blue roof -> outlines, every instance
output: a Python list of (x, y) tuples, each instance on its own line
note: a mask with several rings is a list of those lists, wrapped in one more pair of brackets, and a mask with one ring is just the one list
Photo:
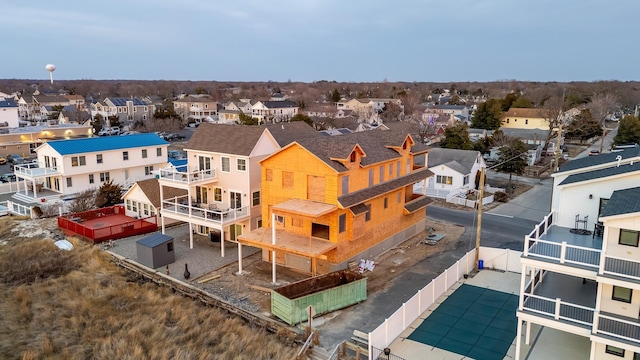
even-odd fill
[(171, 163), (178, 171), (179, 172), (186, 172), (187, 170), (187, 166), (186, 168), (187, 163), (187, 159), (182, 159), (178, 160), (174, 159), (169, 159), (169, 163)]
[(133, 105), (136, 106), (144, 106), (148, 105), (137, 98), (107, 98), (116, 106), (125, 106), (127, 105), (127, 101), (133, 101)]
[(605, 217), (618, 215), (635, 213), (640, 212), (640, 187), (632, 188), (614, 191), (611, 197), (605, 206), (599, 217)]
[(136, 243), (147, 247), (153, 248), (173, 240), (173, 237), (160, 233), (154, 233), (150, 235), (136, 241)]
[(154, 133), (144, 133), (125, 136), (117, 136), (95, 137), (78, 139), (54, 141), (50, 141), (46, 143), (63, 156), (65, 155), (113, 150), (142, 147), (164, 145), (168, 145), (169, 143)]
[(18, 107), (14, 100), (0, 98), (0, 108), (5, 107)]

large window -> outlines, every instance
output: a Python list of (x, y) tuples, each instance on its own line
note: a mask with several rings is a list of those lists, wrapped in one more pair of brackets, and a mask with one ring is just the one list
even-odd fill
[(260, 191), (256, 191), (252, 193), (252, 206), (256, 206), (260, 205)]
[(444, 184), (451, 185), (452, 183), (452, 178), (451, 176), (447, 176), (437, 175), (437, 177), (436, 182), (439, 184)]
[(369, 178), (368, 183), (369, 187), (373, 186), (374, 182), (374, 169), (369, 169)]
[(465, 175), (463, 179), (463, 185), (467, 185), (469, 182), (469, 175)]
[(221, 157), (221, 170), (224, 172), (230, 172), (230, 159), (227, 157)]
[(625, 351), (624, 349), (610, 345), (607, 345), (606, 348), (605, 352), (609, 354), (616, 355), (614, 356), (624, 357)]
[(156, 148), (156, 154), (158, 157), (162, 156), (162, 148)]
[(612, 297), (613, 300), (629, 303), (631, 303), (632, 293), (632, 289), (619, 286), (613, 286)]
[(294, 172), (284, 171), (282, 173), (282, 187), (285, 189), (293, 189), (294, 187)]
[(221, 202), (222, 200), (222, 189), (220, 188), (214, 188), (214, 200), (217, 202)]
[(110, 172), (103, 172), (105, 173), (100, 173), (100, 181), (102, 182), (109, 181), (110, 178), (109, 173)]
[(92, 184), (94, 183), (94, 175), (92, 174), (87, 175), (89, 176), (89, 183)]
[(102, 164), (103, 162), (103, 155), (101, 154), (97, 154), (96, 156), (96, 160), (97, 164)]
[(153, 166), (145, 166), (145, 175), (147, 176), (152, 174), (153, 170)]
[(76, 156), (71, 158), (71, 162), (73, 167), (86, 165), (86, 157), (84, 156)]
[(72, 178), (68, 177), (67, 179), (66, 177), (66, 181), (67, 187), (72, 187)]
[(341, 194), (344, 195), (348, 194), (349, 192), (349, 176), (347, 175), (342, 177), (342, 190)]
[(142, 149), (142, 158), (147, 158), (147, 149)]
[(380, 165), (379, 174), (379, 181), (382, 182), (384, 181), (384, 165), (382, 165), (381, 167)]
[(620, 231), (619, 244), (624, 245), (638, 247), (639, 239), (639, 232), (637, 231), (629, 230), (625, 229), (621, 229)]

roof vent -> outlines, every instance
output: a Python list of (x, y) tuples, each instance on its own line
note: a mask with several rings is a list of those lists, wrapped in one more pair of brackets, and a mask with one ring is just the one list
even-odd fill
[(622, 161), (622, 157), (623, 156), (620, 155), (616, 156), (617, 163), (617, 167), (621, 166), (620, 165), (621, 159)]

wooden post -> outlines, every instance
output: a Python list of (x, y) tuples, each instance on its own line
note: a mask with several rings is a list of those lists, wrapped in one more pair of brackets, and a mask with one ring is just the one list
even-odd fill
[(483, 199), (485, 183), (485, 168), (482, 166), (481, 171), (479, 190), (478, 209), (478, 221), (476, 234), (475, 255), (475, 271), (478, 271), (479, 267), (479, 254), (481, 234)]

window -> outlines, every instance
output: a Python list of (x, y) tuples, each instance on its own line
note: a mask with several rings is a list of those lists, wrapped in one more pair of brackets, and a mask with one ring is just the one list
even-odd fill
[(293, 172), (286, 171), (282, 171), (282, 187), (285, 189), (293, 189), (294, 187), (294, 176)]
[(163, 156), (162, 155), (162, 148), (157, 148), (156, 151), (156, 155), (159, 157)]
[(252, 193), (252, 206), (256, 206), (260, 205), (260, 191), (256, 191)]
[(452, 178), (451, 176), (447, 176), (437, 175), (436, 183), (440, 184), (444, 184), (451, 185), (452, 183)]
[(508, 117), (506, 120), (507, 125), (508, 123), (509, 125), (510, 120)]
[(240, 171), (246, 171), (246, 160), (244, 159), (237, 159), (237, 170)]
[(266, 181), (270, 181), (269, 182), (273, 181), (273, 173), (272, 169), (266, 169), (265, 171)]
[(401, 165), (400, 161), (397, 161), (396, 166), (396, 176), (399, 177), (400, 177)]
[(123, 151), (122, 156), (123, 154), (123, 160), (125, 160), (125, 161), (129, 159), (129, 155), (128, 151)]
[(94, 176), (93, 174), (89, 174), (89, 183), (92, 184), (94, 183)]
[(126, 206), (127, 210), (131, 210), (131, 200), (127, 199), (126, 202)]
[(634, 353), (633, 360), (640, 360), (640, 353)]
[(147, 158), (147, 151), (146, 149), (142, 149), (142, 158)]
[(147, 176), (152, 174), (153, 170), (153, 166), (145, 166), (145, 175), (147, 175)]
[(409, 159), (411, 158), (407, 159), (406, 170), (406, 172), (408, 175), (411, 171), (411, 159)]
[(600, 198), (599, 207), (598, 217), (600, 217), (601, 214), (603, 210), (607, 203), (608, 203), (609, 199)]
[(214, 188), (214, 200), (217, 202), (221, 202), (222, 200), (222, 189), (220, 188)]
[(86, 164), (86, 157), (84, 156), (80, 156), (79, 158), (79, 162), (80, 166), (85, 166)]
[(339, 233), (345, 232), (346, 230), (346, 214), (343, 214), (339, 215)]
[(73, 157), (71, 158), (72, 164), (73, 167), (80, 166), (85, 166), (86, 164), (86, 157), (84, 156), (81, 156), (77, 157)]
[(102, 164), (103, 162), (103, 155), (101, 154), (97, 154), (96, 156), (96, 160), (97, 164)]
[(612, 300), (620, 301), (622, 302), (631, 303), (632, 293), (632, 289), (619, 286), (613, 286), (612, 296)]
[(399, 191), (397, 194), (397, 202), (400, 203), (401, 203), (402, 197), (401, 199), (402, 193)]
[(224, 172), (230, 172), (230, 159), (227, 157), (222, 157), (221, 160), (221, 170)]
[(350, 157), (350, 162), (355, 162), (356, 160), (356, 155), (355, 151), (353, 152), (351, 152)]
[(133, 212), (137, 212), (138, 210), (138, 202), (134, 201), (132, 201), (132, 210)]
[(638, 247), (639, 232), (637, 231), (629, 230), (625, 229), (621, 229), (620, 232), (619, 240), (619, 244), (624, 245)]
[(100, 181), (102, 182), (109, 181), (109, 172), (103, 172), (105, 173), (100, 173)]
[(606, 348), (605, 352), (609, 354), (615, 355), (620, 357), (624, 357), (625, 351), (624, 349), (610, 345), (607, 345)]
[(348, 175), (342, 177), (342, 195), (345, 195), (349, 193), (349, 177)]
[(143, 214), (147, 216), (149, 215), (149, 205), (145, 203), (144, 205), (143, 203)]
[(66, 177), (66, 181), (67, 187), (72, 187), (72, 178), (68, 177), (67, 179)]
[(469, 182), (469, 175), (465, 175), (463, 179), (463, 185), (467, 185)]
[(369, 187), (373, 186), (374, 182), (374, 171), (373, 169), (369, 169), (369, 176), (368, 185)]
[(380, 165), (379, 176), (379, 181), (382, 182), (384, 181), (384, 165), (382, 165), (381, 167)]
[(367, 209), (367, 210), (365, 214), (365, 221), (370, 221), (371, 219), (371, 206), (370, 204), (366, 205)]
[(388, 208), (388, 199), (389, 198), (385, 197), (383, 202), (385, 203), (383, 205), (385, 209)]
[(168, 252), (172, 252), (173, 250), (173, 242), (168, 242), (167, 245), (167, 250)]
[(390, 179), (393, 174), (393, 163), (392, 163), (390, 164), (389, 165), (389, 177)]

